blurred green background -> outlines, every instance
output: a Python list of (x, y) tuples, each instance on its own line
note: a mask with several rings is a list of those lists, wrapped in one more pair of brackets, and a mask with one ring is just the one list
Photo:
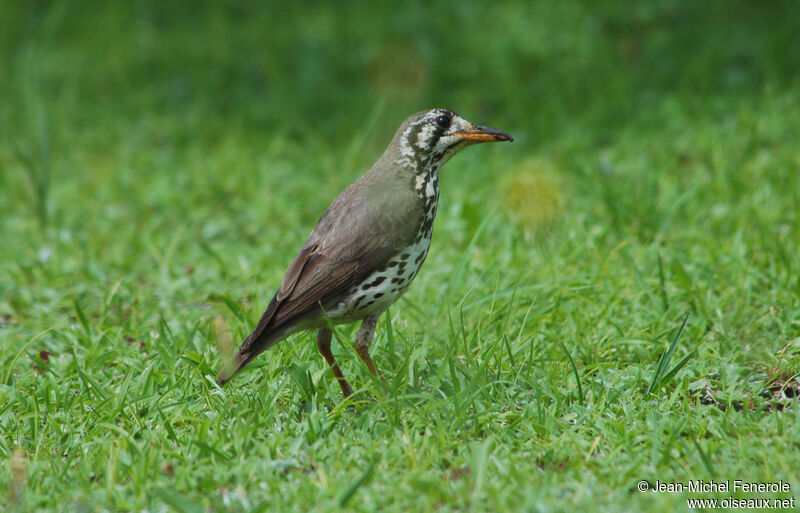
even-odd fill
[[(520, 143), (517, 155), (562, 154), (566, 173), (577, 173), (595, 188), (602, 173), (601, 152), (632, 131), (660, 135), (663, 157), (676, 159), (652, 166), (635, 179), (647, 182), (676, 172), (696, 161), (681, 125), (699, 123), (730, 127), (733, 135), (742, 137), (742, 152), (758, 150), (757, 116), (796, 105), (797, 72), (800, 59), (796, 2), (666, 1), (642, 2), (512, 2), (501, 5), (472, 2), (409, 3), (399, 8), (356, 3), (184, 2), (3, 2), (0, 20), (2, 159), (2, 211), (5, 230), (26, 230), (27, 220), (67, 222), (87, 212), (70, 204), (78, 190), (102, 200), (105, 208), (138, 209), (157, 188), (170, 196), (149, 200), (160, 205), (181, 201), (175, 192), (219, 197), (218, 181), (197, 167), (234, 143), (245, 158), (230, 173), (251, 186), (275, 171), (257, 157), (294, 149), (312, 157), (297, 167), (317, 181), (320, 174), (347, 173), (341, 184), (374, 159), (401, 120), (413, 111), (444, 105), (473, 119), (512, 130)], [(747, 189), (747, 175), (724, 178)], [(621, 198), (622, 206), (647, 205), (636, 198)], [(253, 199), (234, 188), (227, 190), (244, 200)], [(575, 162), (591, 149), (590, 162)], [(641, 194), (658, 193), (643, 186)]]
[[(632, 493), (637, 479), (786, 478), (798, 489), (796, 375), (800, 359), (800, 144), (800, 3), (793, 1), (625, 1), (459, 2), (182, 2), (0, 1), (0, 452), (10, 503), (20, 508), (185, 511), (290, 507), (381, 509), (557, 510), (564, 506), (628, 510), (685, 508), (682, 496)], [(342, 328), (345, 374), (358, 375), (367, 400), (358, 416), (335, 406), (341, 399), (313, 345), (300, 336), (278, 346), (223, 393), (207, 380), (220, 364), (219, 352), (239, 342), (268, 301), (287, 265), (332, 197), (372, 164), (408, 114), (432, 107), (448, 107), (472, 121), (507, 130), (516, 142), (468, 149), (442, 171), (442, 199), (431, 256), (415, 286), (379, 325), (376, 362), (390, 378), (389, 394), (365, 375), (347, 345), (353, 329)], [(675, 359), (659, 374), (655, 364), (674, 339)], [(685, 332), (676, 333), (685, 312), (691, 313)]]
[[(95, 182), (102, 181), (103, 194), (125, 195), (118, 178), (120, 166), (135, 166), (139, 177), (167, 181), (179, 191), (182, 182), (202, 179), (186, 160), (188, 153), (201, 148), (210, 155), (231, 140), (260, 155), (277, 140), (306, 149), (317, 160), (334, 159), (337, 151), (362, 138), (368, 146), (354, 157), (363, 165), (380, 151), (398, 123), (412, 112), (441, 104), (472, 118), (512, 129), (527, 154), (552, 153), (564, 147), (603, 150), (631, 129), (664, 133), (677, 115), (700, 122), (734, 120), (746, 132), (752, 120), (741, 120), (763, 104), (794, 100), (800, 56), (796, 2), (690, 2), (666, 0), (646, 2), (512, 2), (500, 5), (477, 2), (411, 2), (399, 8), (356, 3), (184, 2), (5, 2), (1, 8), (0, 35), (3, 139), (3, 214), (17, 212), (19, 203), (10, 199), (24, 196), (40, 216), (63, 219), (67, 205), (52, 196), (31, 199), (44, 180), (54, 195), (59, 182), (80, 183), (95, 195)], [(688, 153), (675, 145), (676, 132), (663, 141), (664, 153)], [(25, 176), (29, 161), (45, 178)], [(166, 178), (159, 167), (164, 159), (174, 159)], [(659, 175), (672, 169), (650, 169), (648, 174)], [(115, 196), (117, 204), (134, 200)]]

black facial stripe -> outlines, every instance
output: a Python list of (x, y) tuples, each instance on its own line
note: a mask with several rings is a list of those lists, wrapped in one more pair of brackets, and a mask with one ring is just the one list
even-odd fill
[(412, 127), (407, 137), (407, 142), (412, 149), (413, 153), (413, 158), (415, 162), (417, 169), (424, 165), (423, 157), (423, 153), (418, 147), (416, 143), (420, 142), (419, 141), (419, 135), (422, 129), (422, 123), (418, 123)]
[(411, 129), (408, 135), (407, 140), (413, 148), (413, 142), (418, 140), (419, 135), (422, 129), (422, 124), (415, 124)]
[[(442, 137), (447, 136), (452, 128), (456, 115), (450, 111), (443, 109), (435, 112), (436, 115), (432, 117), (429, 115), (415, 122), (405, 134), (405, 140), (412, 154), (408, 156), (418, 175), (434, 166), (438, 167), (438, 163), (441, 159), (458, 145), (460, 141), (450, 143), (444, 148), (437, 147)], [(441, 117), (447, 117), (451, 123), (446, 127), (436, 122)], [(423, 132), (430, 135), (426, 141), (421, 139)]]
[(431, 149), (436, 147), (436, 145), (441, 137), (447, 129), (446, 128), (442, 128), (437, 125), (434, 134), (431, 145)]
[(442, 158), (446, 154), (450, 152), (450, 150), (462, 142), (458, 140), (447, 146), (444, 150), (440, 151), (435, 151), (431, 153), (431, 157), (428, 159), (427, 164), (429, 164), (434, 160), (438, 160)]

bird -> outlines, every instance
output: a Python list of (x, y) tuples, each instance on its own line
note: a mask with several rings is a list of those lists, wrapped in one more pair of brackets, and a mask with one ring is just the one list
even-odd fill
[(345, 398), (353, 392), (331, 352), (332, 325), (362, 321), (354, 341), (356, 352), (373, 375), (381, 377), (369, 353), (377, 322), (382, 313), (404, 293), (417, 275), (428, 254), (439, 197), (439, 169), (453, 156), (465, 147), (476, 143), (514, 140), (507, 132), (469, 122), (449, 109), (437, 108), (414, 113), (401, 124), (387, 148), (374, 165), (339, 194), (324, 212), (305, 243), (289, 266), (279, 287), (254, 329), (219, 372), (217, 382), (221, 387), (260, 353), (297, 331), (316, 330), (317, 348), (329, 366)]

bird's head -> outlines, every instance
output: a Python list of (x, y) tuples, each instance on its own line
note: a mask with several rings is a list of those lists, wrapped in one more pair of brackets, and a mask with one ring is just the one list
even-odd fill
[(465, 146), (482, 142), (513, 141), (512, 137), (504, 131), (475, 124), (446, 109), (437, 108), (417, 113), (408, 118), (401, 126), (395, 136), (395, 141), (403, 158), (408, 160), (418, 171), (423, 171), (435, 165), (440, 166)]

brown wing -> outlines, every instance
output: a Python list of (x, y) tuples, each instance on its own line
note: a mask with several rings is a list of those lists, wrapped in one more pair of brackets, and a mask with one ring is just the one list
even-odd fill
[[(387, 194), (381, 183), (365, 186), (365, 176), (346, 189), (325, 212), (304, 246), (287, 270), (280, 288), (271, 301), (255, 329), (244, 341), (231, 365), (220, 373), (218, 380), (223, 383), (248, 362), (280, 339), (282, 333), (296, 324), (320, 315), (323, 308), (328, 309), (336, 305), (353, 285), (359, 283), (375, 270), (383, 267), (396, 252), (412, 242), (420, 223), (421, 212), (416, 208), (408, 208), (417, 202), (410, 190)], [(368, 189), (371, 196), (364, 195)]]
[(389, 260), (396, 250), (392, 247), (378, 247), (363, 251), (358, 257), (350, 260), (341, 260), (335, 255), (327, 255), (320, 252), (317, 245), (303, 248), (290, 267), (281, 287), (272, 300), (254, 330), (241, 346), (239, 353), (261, 352), (271, 344), (264, 339), (264, 347), (258, 347), (265, 334), (279, 332), (297, 322), (322, 314), (321, 308), (329, 309), (336, 305), (353, 285), (362, 281), (373, 271), (381, 267)]

